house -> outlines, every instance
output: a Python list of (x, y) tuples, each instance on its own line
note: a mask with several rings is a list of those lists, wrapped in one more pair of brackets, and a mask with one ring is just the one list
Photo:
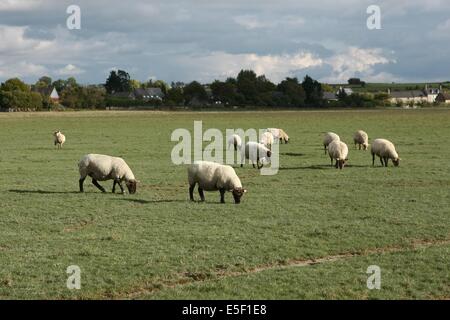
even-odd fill
[(388, 89), (388, 93), (390, 96), (390, 103), (399, 103), (408, 104), (412, 103), (414, 104), (426, 102), (427, 103), (434, 103), (442, 90), (442, 86), (439, 89), (435, 88), (430, 88), (427, 84), (423, 90), (418, 90), (398, 91), (394, 91), (392, 93), (390, 89)]
[(59, 95), (55, 87), (54, 87), (50, 94), (50, 100), (55, 103), (58, 103), (60, 98), (59, 99)]
[(331, 92), (324, 92), (323, 95), (323, 99), (327, 101), (338, 101), (338, 99), (335, 93)]
[(354, 93), (352, 89), (350, 88), (340, 87), (338, 91), (336, 92), (336, 96), (337, 96), (342, 92), (343, 92), (348, 96), (352, 95)]
[(139, 88), (134, 90), (134, 96), (138, 99), (144, 100), (155, 99), (161, 100), (164, 98), (164, 94), (161, 89), (162, 88)]
[(111, 97), (115, 98), (124, 99), (129, 99), (134, 100), (136, 98), (134, 93), (132, 92), (115, 92), (111, 94)]
[(48, 97), (52, 102), (57, 103), (59, 102), (60, 98), (58, 93), (55, 87), (40, 87), (36, 88), (35, 86), (32, 91), (39, 93), (44, 97)]
[(421, 90), (397, 91), (390, 92), (390, 90), (389, 90), (388, 89), (388, 93), (390, 96), (390, 102), (393, 103), (400, 103), (407, 104), (412, 103), (416, 104), (418, 103), (427, 102), (428, 100), (427, 96), (425, 92)]
[(437, 95), (436, 100), (436, 102), (448, 104), (450, 104), (450, 93), (447, 93), (441, 92)]

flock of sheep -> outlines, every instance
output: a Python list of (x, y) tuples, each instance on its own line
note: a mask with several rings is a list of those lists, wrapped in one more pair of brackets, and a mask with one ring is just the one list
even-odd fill
[[(226, 191), (231, 192), (236, 204), (240, 203), (241, 198), (247, 191), (243, 186), (233, 167), (207, 161), (196, 161), (187, 168), (190, 200), (194, 201), (193, 191), (197, 184), (201, 201), (205, 201), (204, 191), (219, 191), (221, 204), (225, 202), (224, 197)], [(92, 183), (103, 192), (107, 192), (97, 181), (113, 180), (112, 192), (115, 193), (116, 185), (120, 187), (122, 193), (124, 194), (123, 181), (131, 195), (135, 193), (138, 182), (130, 168), (122, 158), (96, 154), (86, 154), (78, 163), (80, 176), (79, 183), (80, 192), (84, 192), (83, 183), (87, 176), (92, 177)], [(271, 147), (273, 143), (289, 143), (289, 137), (284, 130), (276, 128), (269, 128), (261, 135), (260, 142), (250, 141), (243, 146), (240, 135), (234, 135), (229, 138), (228, 145), (241, 153), (241, 168), (245, 158), (252, 162), (253, 167), (262, 168), (265, 162), (269, 162), (272, 154)], [(325, 155), (328, 151), (332, 166), (334, 160), (336, 168), (343, 169), (348, 159), (348, 145), (341, 141), (338, 135), (332, 132), (326, 132), (323, 141)], [(390, 158), (395, 166), (399, 165), (400, 159), (393, 143), (385, 139), (375, 139), (370, 146), (372, 157), (372, 165), (375, 165), (375, 156), (379, 157), (382, 165), (387, 167)], [(369, 146), (368, 133), (358, 129), (354, 136), (355, 148), (367, 150)], [(60, 149), (67, 138), (59, 131), (54, 131), (54, 144)]]

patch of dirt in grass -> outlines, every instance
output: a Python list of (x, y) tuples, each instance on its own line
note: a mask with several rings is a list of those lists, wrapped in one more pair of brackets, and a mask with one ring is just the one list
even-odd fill
[[(223, 279), (224, 278), (253, 274), (274, 269), (285, 269), (297, 267), (305, 267), (320, 264), (333, 262), (355, 257), (362, 257), (374, 254), (404, 252), (442, 245), (450, 245), (450, 239), (444, 239), (438, 240), (434, 239), (416, 239), (405, 245), (395, 245), (378, 248), (369, 248), (364, 250), (349, 252), (317, 258), (307, 259), (291, 259), (269, 263), (237, 271), (231, 271), (219, 266), (215, 271), (207, 272), (185, 272), (175, 275), (172, 280), (166, 280), (151, 284), (144, 287), (132, 289), (126, 292), (117, 293), (111, 298), (122, 299), (134, 299), (144, 295), (149, 295), (165, 288), (173, 288), (189, 284)], [(438, 297), (440, 298), (448, 299), (450, 297)]]

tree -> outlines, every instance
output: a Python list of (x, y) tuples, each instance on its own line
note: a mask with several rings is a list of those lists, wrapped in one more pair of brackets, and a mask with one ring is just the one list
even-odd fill
[(128, 73), (127, 72), (122, 70), (118, 70), (117, 72), (113, 70), (114, 71), (111, 71), (109, 76), (106, 81), (105, 86), (106, 89), (108, 93), (123, 92), (127, 92), (131, 91), (130, 77)]
[(303, 82), (302, 83), (302, 87), (305, 93), (306, 97), (305, 101), (307, 105), (314, 106), (318, 106), (322, 104), (323, 100), (322, 101), (323, 94), (321, 84), (317, 81), (311, 78), (310, 76), (306, 75)]
[(133, 79), (131, 79), (130, 82), (130, 86), (132, 90), (139, 89), (137, 88), (141, 88), (142, 84), (141, 85), (140, 81)]
[(183, 93), (184, 97), (185, 103), (190, 104), (202, 104), (207, 101), (208, 97), (204, 87), (198, 82), (197, 81), (193, 81), (184, 87)]
[(182, 105), (184, 101), (183, 90), (181, 87), (171, 87), (168, 91), (165, 97), (165, 100), (167, 104), (169, 104)]
[(237, 91), (242, 95), (245, 100), (240, 103), (247, 104), (253, 104), (255, 105), (259, 103), (257, 85), (257, 77), (254, 71), (250, 70), (241, 70), (237, 77)]
[(214, 99), (226, 104), (235, 104), (236, 98), (236, 90), (237, 92), (236, 80), (232, 78), (229, 78), (224, 82), (217, 80), (215, 80), (210, 86)]
[(286, 101), (289, 106), (300, 107), (304, 105), (305, 99), (305, 92), (301, 84), (299, 83), (297, 78), (287, 78), (281, 82), (277, 87), (278, 91), (282, 92), (286, 98), (285, 102)]
[(30, 87), (18, 78), (10, 78), (12, 79), (8, 79), (6, 82), (1, 84), (0, 89), (0, 90), (5, 91), (16, 91), (28, 92), (30, 91)]

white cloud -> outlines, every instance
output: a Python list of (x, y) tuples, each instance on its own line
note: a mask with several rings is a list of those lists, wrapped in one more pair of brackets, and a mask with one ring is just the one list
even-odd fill
[(276, 19), (272, 17), (267, 17), (265, 18), (254, 15), (240, 15), (233, 18), (235, 23), (243, 27), (248, 30), (258, 29), (263, 28), (270, 28), (282, 26), (286, 26), (293, 27), (303, 25), (305, 22), (303, 18), (297, 16), (291, 15), (286, 15)]
[(244, 54), (234, 54), (223, 52), (215, 52), (202, 56), (192, 56), (180, 58), (178, 63), (188, 65), (189, 64), (193, 71), (199, 74), (201, 81), (209, 81), (218, 78), (234, 77), (242, 69), (250, 69), (254, 70), (256, 74), (260, 75), (264, 74), (271, 80), (276, 82), (280, 81), (286, 77), (291, 75), (296, 71), (307, 68), (321, 65), (323, 61), (312, 54), (308, 52), (301, 52), (294, 54), (270, 55), (259, 55), (254, 53)]
[(24, 61), (14, 64), (3, 64), (5, 63), (0, 64), (0, 78), (8, 78), (19, 77), (19, 78), (32, 76), (37, 77), (47, 74), (49, 72), (45, 66), (31, 63), (26, 61)]
[(39, 6), (41, 4), (41, 0), (0, 0), (0, 12), (3, 11), (19, 11), (30, 10), (34, 8)]
[(323, 80), (329, 82), (345, 82), (350, 78), (355, 76), (360, 77), (367, 81), (373, 81), (376, 79), (384, 81), (393, 76), (386, 73), (375, 74), (374, 67), (377, 65), (383, 65), (397, 62), (393, 59), (390, 59), (385, 57), (382, 49), (378, 48), (372, 48), (364, 49), (356, 47), (349, 47), (346, 51), (337, 53), (329, 58), (326, 59), (325, 63), (331, 66), (333, 74)]
[(85, 72), (84, 70), (72, 64), (68, 64), (62, 68), (61, 68), (56, 71), (56, 74), (63, 76), (72, 76), (81, 74)]

